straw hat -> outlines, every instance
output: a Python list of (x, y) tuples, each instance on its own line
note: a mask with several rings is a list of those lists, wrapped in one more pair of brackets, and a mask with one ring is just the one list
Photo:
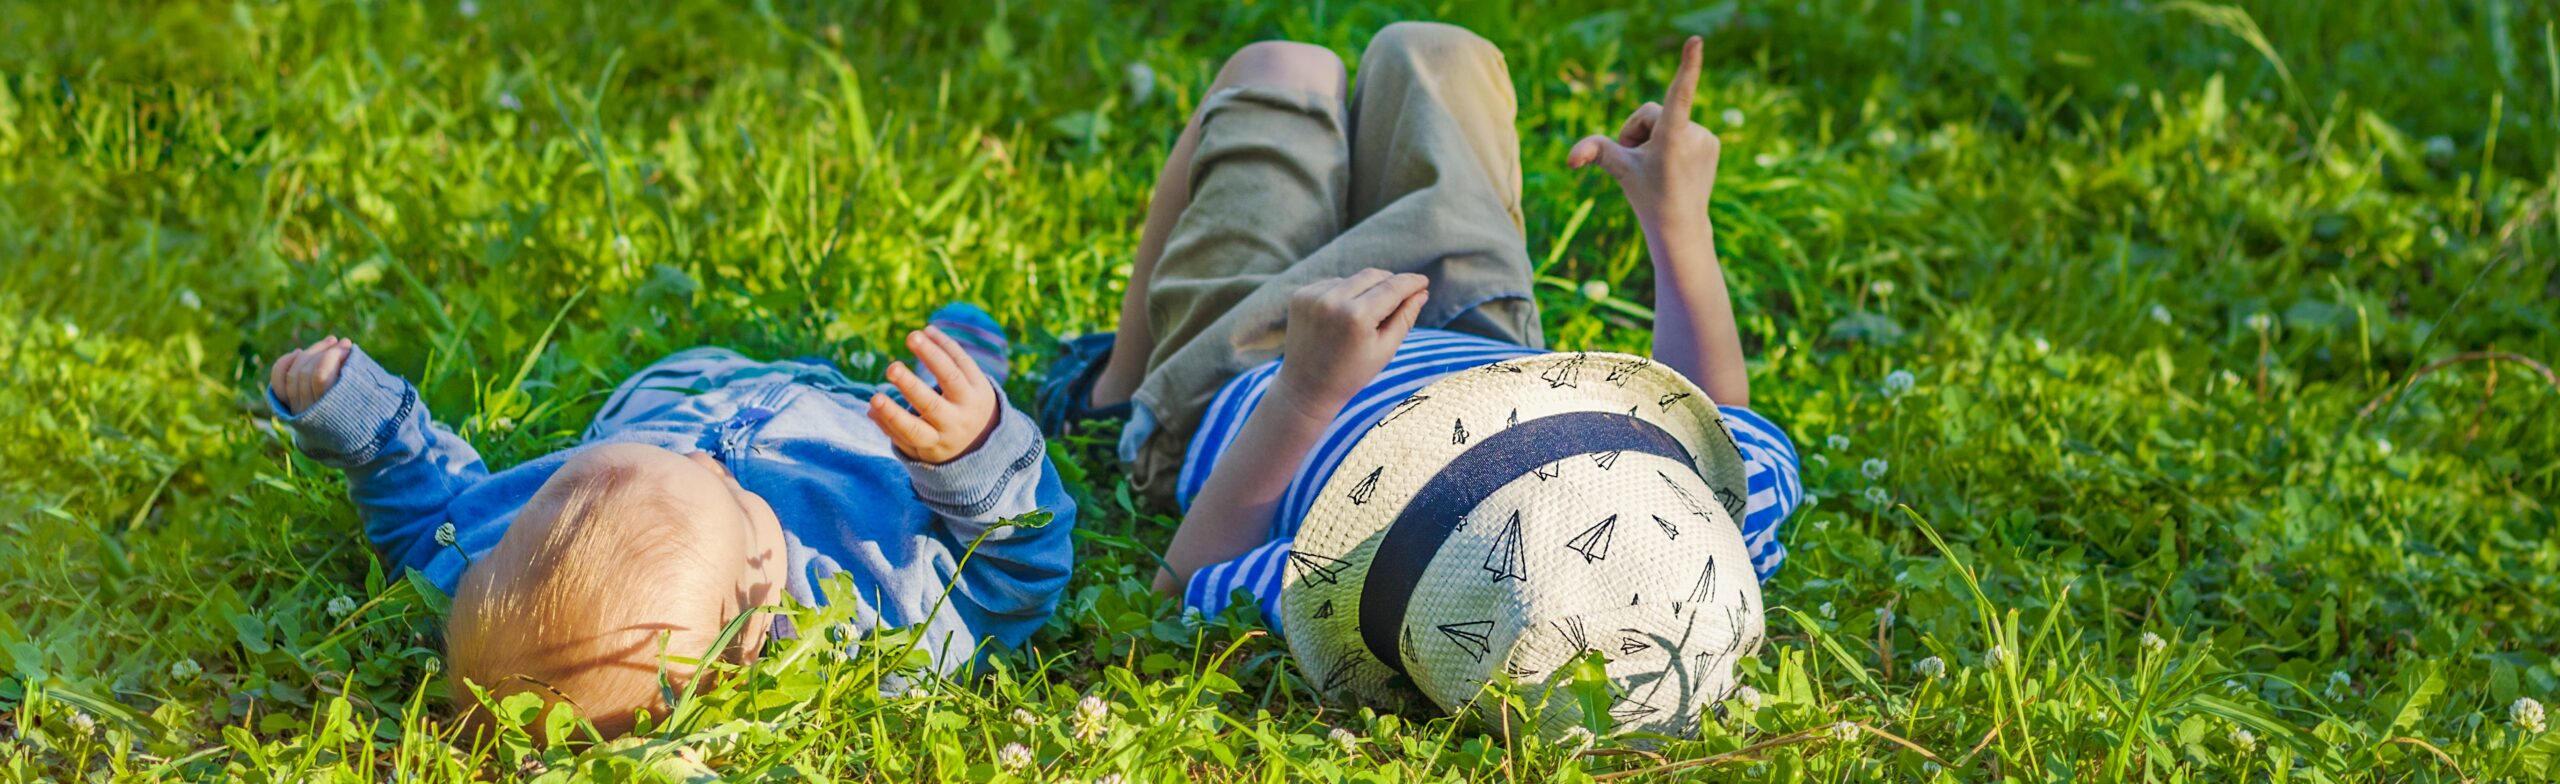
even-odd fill
[(1548, 737), (1585, 722), (1559, 671), (1587, 650), (1605, 655), (1614, 731), (1692, 735), (1705, 712), (1733, 686), (1733, 662), (1756, 649), (1764, 634), (1758, 584), (1737, 524), (1746, 497), (1745, 466), (1713, 402), (1688, 379), (1647, 359), (1614, 353), (1547, 354), (1484, 366), (1440, 379), (1393, 408), (1350, 450), (1301, 523), (1283, 580), (1281, 612), (1292, 650), (1322, 694), (1395, 709), (1467, 710), (1488, 683), (1508, 678), (1545, 707), (1533, 722)]

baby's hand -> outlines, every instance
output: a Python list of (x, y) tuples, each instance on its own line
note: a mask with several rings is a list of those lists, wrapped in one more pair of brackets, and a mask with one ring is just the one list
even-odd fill
[(271, 368), (270, 387), (289, 415), (300, 414), (320, 399), (336, 382), (344, 362), (356, 347), (351, 341), (331, 336), (279, 358)]
[(886, 376), (915, 409), (911, 413), (884, 394), (874, 393), (868, 416), (886, 432), (898, 449), (912, 459), (929, 464), (945, 464), (975, 450), (992, 430), (998, 414), (998, 394), (990, 381), (955, 340), (932, 327), (909, 333), (907, 346), (941, 384), (939, 392), (903, 364), (893, 362)]

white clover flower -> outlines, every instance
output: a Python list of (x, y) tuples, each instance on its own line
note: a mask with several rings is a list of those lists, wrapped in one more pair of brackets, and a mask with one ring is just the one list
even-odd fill
[(491, 421), (491, 428), (495, 430), (503, 431), (515, 429), (516, 423), (511, 417), (505, 416), (501, 416)]
[(1763, 706), (1763, 695), (1756, 689), (1748, 685), (1739, 685), (1734, 690), (1732, 698), (1747, 707), (1755, 710)]
[(1848, 449), (1851, 445), (1851, 440), (1845, 434), (1833, 433), (1826, 438), (1826, 445), (1831, 449), (1837, 451)]
[(1921, 768), (1924, 775), (1933, 777), (1940, 773), (1943, 769), (1938, 763), (1930, 761), (1923, 761)]
[(1344, 728), (1336, 727), (1329, 732), (1328, 739), (1333, 743), (1345, 754), (1356, 754), (1358, 750), (1359, 739), (1357, 735)]
[(1860, 469), (1862, 474), (1871, 480), (1880, 478), (1887, 473), (1890, 464), (1883, 458), (1869, 458), (1862, 463)]
[(1133, 104), (1143, 104), (1151, 97), (1157, 86), (1157, 76), (1150, 66), (1142, 62), (1133, 62), (1124, 67), (1124, 74)]
[(1094, 779), (1094, 784), (1126, 784), (1126, 779), (1122, 774), (1115, 772), (1111, 772)]
[(453, 523), (445, 522), (436, 528), (434, 534), (434, 541), (441, 547), (452, 547), (456, 546), (457, 536), (456, 529)]
[(1207, 617), (1196, 607), (1185, 606), (1180, 614), (1179, 623), (1187, 629), (1197, 630), (1207, 624)]
[(1912, 669), (1915, 675), (1932, 680), (1943, 678), (1947, 670), (1944, 660), (1937, 656), (1930, 656), (1920, 660), (1914, 664)]
[(2334, 701), (2344, 699), (2348, 694), (2352, 684), (2351, 677), (2347, 672), (2340, 670), (2332, 673), (2324, 689), (2324, 696), (2328, 699)]
[(203, 305), (202, 301), (199, 295), (191, 289), (182, 289), (178, 294), (178, 300), (181, 305), (189, 310), (201, 310)]
[(2262, 312), (2252, 314), (2246, 318), (2244, 323), (2253, 330), (2263, 332), (2271, 328), (2273, 319), (2267, 314)]
[(1897, 397), (1910, 391), (1915, 384), (1916, 378), (1909, 370), (1898, 369), (1889, 373), (1885, 378), (1883, 386), (1885, 394), (1889, 397)]
[(1017, 708), (1010, 713), (1010, 720), (1019, 727), (1032, 727), (1040, 724), (1037, 716), (1025, 709)]
[(498, 104), (501, 108), (511, 112), (520, 112), (524, 109), (521, 102), (512, 92), (502, 92), (498, 99)]
[(1816, 531), (1826, 531), (1831, 522), (1830, 518), (1823, 518), (1812, 521), (1812, 525)]
[(1986, 668), (1998, 668), (2006, 658), (2005, 647), (1994, 643), (1986, 652), (1983, 659), (1983, 663)]
[(1102, 736), (1108, 727), (1108, 720), (1110, 713), (1108, 704), (1096, 695), (1086, 695), (1078, 704), (1074, 720), (1074, 733), (1077, 739), (1083, 742), (1092, 743)]
[(2042, 337), (2037, 337), (2032, 340), (2032, 345), (2034, 352), (2038, 355), (2043, 355), (2050, 352), (2051, 346), (2048, 340)]
[(1844, 720), (1836, 723), (1831, 728), (1833, 736), (1839, 740), (1847, 741), (1857, 739), (1862, 731), (1861, 727), (1853, 722)]
[(1864, 493), (1866, 500), (1872, 504), (1880, 506), (1888, 504), (1890, 500), (1889, 494), (1881, 487), (1869, 486)]
[(202, 667), (190, 657), (173, 663), (169, 669), (169, 673), (172, 678), (181, 682), (192, 681), (202, 673)]
[(333, 599), (326, 606), (328, 613), (334, 616), (345, 616), (356, 610), (359, 604), (352, 596), (341, 596)]
[(1583, 282), (1579, 288), (1580, 293), (1587, 299), (1595, 301), (1607, 300), (1612, 290), (1608, 281), (1597, 279), (1591, 279)]
[(1777, 164), (1779, 159), (1775, 155), (1768, 153), (1758, 153), (1752, 159), (1754, 164), (1762, 168), (1772, 168)]
[(1869, 287), (1870, 293), (1880, 298), (1889, 297), (1895, 293), (1896, 285), (1892, 280), (1878, 280), (1871, 283)]
[(1818, 611), (1825, 619), (1836, 619), (1836, 610), (1833, 602), (1825, 601), (1818, 607)]
[(1869, 134), (1869, 143), (1878, 146), (1891, 146), (1898, 143), (1900, 139), (1898, 132), (1894, 129), (1888, 128), (1878, 128)]
[(2235, 727), (2229, 734), (2228, 739), (2232, 745), (2240, 751), (2245, 753), (2254, 750), (2257, 741), (2253, 733), (2243, 727)]
[(2144, 648), (2152, 652), (2158, 652), (2164, 649), (2167, 644), (2165, 640), (2155, 633), (2146, 630), (2139, 639), (2139, 644)]
[(2092, 723), (2103, 724), (2107, 722), (2111, 717), (2110, 712), (2104, 708), (2099, 708), (2092, 711), (2089, 718)]
[(80, 327), (75, 323), (69, 321), (65, 321), (62, 326), (63, 332), (67, 339), (76, 340), (80, 338), (82, 334)]
[(467, 19), (476, 17), (480, 9), (478, 3), (474, 0), (460, 0), (457, 9), (460, 15)]
[(1008, 743), (998, 751), (997, 760), (1000, 766), (1007, 771), (1018, 773), (1029, 769), (1035, 762), (1032, 751), (1020, 743)]
[(2424, 143), (2424, 154), (2431, 158), (2448, 158), (2455, 153), (2455, 142), (2448, 136), (2439, 134), (2429, 137)]
[(96, 720), (89, 714), (74, 708), (67, 717), (67, 721), (79, 734), (86, 735), (95, 731)]
[(1738, 128), (1745, 124), (1745, 114), (1737, 108), (1726, 108), (1721, 113), (1720, 118), (1724, 126), (1731, 128)]
[(2173, 318), (2169, 310), (2162, 305), (2154, 303), (2150, 306), (2147, 314), (2150, 319), (2162, 325), (2173, 325)]
[(2544, 732), (2547, 726), (2545, 710), (2542, 704), (2530, 697), (2520, 697), (2510, 705), (2510, 721), (2528, 733), (2537, 734)]
[(2226, 692), (2236, 695), (2247, 691), (2246, 685), (2237, 679), (2226, 679), (2222, 684)]
[(2220, 371), (2219, 379), (2224, 386), (2235, 388), (2242, 386), (2244, 382), (2242, 378), (2228, 369), (2224, 369)]
[[(1801, 504), (1801, 509), (1810, 510), (1818, 506), (1821, 499), (1819, 495), (1808, 492), (1803, 497)], [(1819, 453), (1815, 457), (1820, 458)]]
[(2376, 442), (2376, 449), (2379, 454), (2387, 457), (2393, 453), (2394, 447), (2390, 439), (2377, 437)]
[(1558, 739), (1559, 745), (1572, 749), (1577, 752), (1588, 748), (1596, 742), (1596, 736), (1587, 728), (1580, 726), (1574, 726), (1568, 728)]
[(444, 665), (440, 658), (427, 658), (421, 665), (427, 675), (432, 676), (440, 673)]
[(627, 235), (617, 233), (612, 241), (613, 249), (618, 257), (627, 258), (631, 257), (634, 252), (633, 243)]

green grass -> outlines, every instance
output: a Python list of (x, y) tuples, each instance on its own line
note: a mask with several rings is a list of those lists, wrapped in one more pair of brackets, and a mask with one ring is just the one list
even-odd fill
[[(2560, 51), (2552, 5), (2521, 0), (2185, 3), (1841, 0), (1593, 8), (1363, 2), (1206, 4), (689, 2), (649, 11), (575, 1), (207, 3), (0, 2), (0, 778), (433, 779), (550, 774), (886, 779), (995, 777), (1008, 743), (1033, 753), (1028, 779), (1582, 779), (1771, 745), (1672, 774), (1773, 781), (2509, 781), (2553, 778), (2560, 740), (2510, 717), (2519, 697), (2560, 704), (2560, 392), (2521, 362), (2439, 360), (2478, 350), (2560, 361)], [(666, 351), (713, 342), (764, 355), (830, 354), (860, 369), (938, 302), (970, 298), (1029, 335), (1107, 328), (1160, 155), (1225, 52), (1256, 38), (1295, 37), (1355, 55), (1370, 32), (1401, 17), (1466, 22), (1506, 49), (1520, 97), (1530, 247), (1557, 346), (1642, 350), (1647, 267), (1629, 215), (1605, 177), (1563, 169), (1564, 148), (1658, 94), (1687, 31), (1710, 40), (1701, 113), (1727, 144), (1714, 215), (1754, 365), (1754, 401), (1796, 436), (1818, 503), (1789, 524), (1789, 566), (1767, 587), (1773, 642), (1746, 666), (1758, 698), (1694, 741), (1584, 753), (1459, 723), (1317, 705), (1280, 644), (1241, 618), (1190, 620), (1142, 586), (1173, 519), (1131, 508), (1116, 468), (1060, 458), (1084, 504), (1078, 576), (1050, 626), (988, 677), (880, 697), (892, 646), (787, 648), (652, 737), (584, 751), (449, 747), (434, 736), (447, 687), (434, 665), (439, 601), (380, 571), (337, 477), (293, 453), (256, 403), (265, 360), (329, 332), (359, 339), (500, 466), (569, 444), (615, 381)], [(1805, 734), (1847, 720), (1891, 733)], [(1089, 695), (1109, 710), (1089, 726), (1073, 717)]]

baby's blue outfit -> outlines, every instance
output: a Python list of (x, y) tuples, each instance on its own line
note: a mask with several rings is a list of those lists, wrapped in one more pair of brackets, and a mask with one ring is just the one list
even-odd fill
[[(304, 453), (346, 473), (370, 540), (388, 566), (417, 570), (450, 595), (467, 565), (492, 549), (533, 493), (576, 451), (603, 443), (643, 443), (682, 453), (708, 452), (779, 515), (791, 568), (786, 590), (805, 605), (852, 603), (863, 629), (924, 625), (937, 669), (947, 673), (977, 658), (983, 639), (1018, 648), (1051, 614), (1070, 574), (1075, 513), (1032, 418), (1005, 402), (984, 445), (952, 462), (933, 466), (903, 458), (866, 412), (876, 385), (853, 382), (824, 360), (755, 361), (728, 349), (705, 347), (680, 352), (644, 370), (617, 388), (579, 445), (492, 473), (470, 445), (431, 418), (415, 389), (358, 350), (348, 357), (334, 386), (303, 413), (289, 416), (270, 390), (268, 402), (277, 419), (291, 426)], [(972, 305), (953, 305), (936, 312), (931, 322), (958, 341), (999, 386), (1007, 374), (1005, 337), (990, 316)], [(1054, 515), (1044, 527), (1000, 526), (1000, 522), (1040, 510)], [(852, 592), (825, 592), (839, 573), (851, 576)]]

